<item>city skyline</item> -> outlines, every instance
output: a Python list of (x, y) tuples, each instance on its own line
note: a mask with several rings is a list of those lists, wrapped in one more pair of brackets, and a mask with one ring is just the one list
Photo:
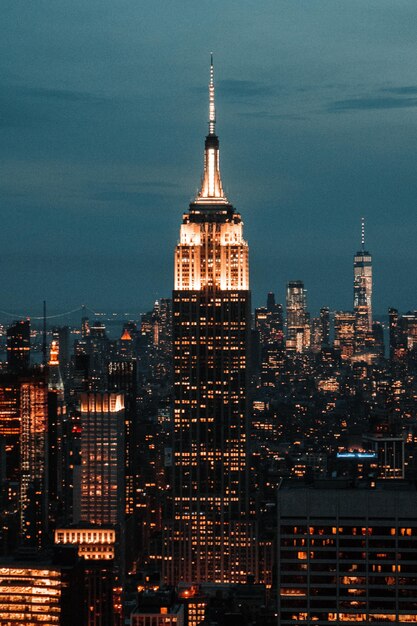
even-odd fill
[[(223, 139), (222, 167), (229, 195), (245, 216), (245, 231), (252, 247), (251, 278), (254, 306), (261, 304), (267, 291), (275, 291), (278, 302), (284, 302), (287, 281), (303, 280), (312, 312), (328, 305), (332, 311), (351, 308), (351, 259), (360, 242), (360, 217), (367, 218), (367, 240), (374, 264), (374, 313), (384, 315), (390, 305), (405, 311), (413, 308), (416, 224), (413, 203), (417, 192), (413, 166), (416, 134), (415, 33), (410, 26), (417, 15), (415, 3), (404, 1), (392, 17), (389, 2), (351, 2), (336, 7), (321, 0), (305, 8), (299, 3), (265, 3), (266, 15), (247, 6), (215, 3), (203, 4), (193, 16), (188, 5), (177, 11), (160, 3), (140, 11), (131, 1), (116, 9), (109, 3), (100, 3), (99, 24), (95, 2), (82, 7), (85, 22), (82, 30), (73, 7), (64, 11), (61, 5), (27, 8), (21, 15), (19, 3), (6, 4), (2, 43), (3, 71), (2, 144), (5, 177), (0, 192), (4, 210), (2, 279), (6, 311), (22, 313), (40, 306), (44, 297), (58, 313), (84, 302), (96, 310), (112, 307), (146, 310), (154, 299), (170, 294), (173, 264), (171, 250), (176, 241), (176, 216), (200, 181), (199, 144), (205, 113), (202, 78), (210, 49), (217, 58), (219, 126)], [(218, 17), (230, 24), (231, 48)], [(177, 27), (175, 34), (167, 35), (174, 13)], [(259, 51), (256, 43), (261, 33), (263, 45)]]

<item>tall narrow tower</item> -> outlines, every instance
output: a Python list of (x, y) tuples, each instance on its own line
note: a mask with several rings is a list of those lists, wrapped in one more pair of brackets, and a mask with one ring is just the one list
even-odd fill
[(179, 242), (175, 251), (175, 273), (173, 297), (174, 415), (173, 468), (172, 500), (165, 531), (164, 577), (167, 582), (246, 582), (248, 575), (257, 577), (255, 569), (253, 530), (249, 521), (248, 469), (247, 371), (250, 324), (250, 307), (248, 246), (243, 237), (241, 216), (237, 213), (224, 194), (219, 167), (219, 141), (215, 131), (214, 68), (211, 59), (209, 91), (209, 131), (205, 141), (204, 172), (200, 191), (183, 217)]
[(361, 249), (354, 255), (354, 309), (356, 314), (366, 318), (368, 332), (372, 332), (372, 256), (365, 248), (365, 222), (363, 217), (361, 223)]

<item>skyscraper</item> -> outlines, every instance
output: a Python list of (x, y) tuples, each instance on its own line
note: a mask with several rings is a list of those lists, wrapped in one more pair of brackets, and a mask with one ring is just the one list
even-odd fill
[(34, 372), (29, 376), (21, 380), (20, 389), (20, 407), (21, 423), (20, 446), (20, 505), (21, 537), (23, 543), (32, 546), (41, 547), (46, 540), (48, 525), (48, 466), (47, 443), (48, 422), (47, 383), (44, 375)]
[(21, 320), (13, 323), (7, 330), (7, 359), (8, 369), (11, 373), (20, 374), (28, 370), (30, 363), (30, 320)]
[(80, 394), (81, 416), (81, 452), (82, 458), (79, 508), (81, 521), (96, 524), (120, 524), (124, 514), (124, 458), (123, 454), (124, 446), (124, 399), (121, 393), (93, 392)]
[(302, 352), (305, 348), (309, 347), (310, 341), (310, 337), (309, 316), (307, 310), (307, 293), (304, 287), (303, 281), (298, 280), (296, 281), (290, 281), (287, 286), (286, 306), (287, 312), (287, 341), (286, 343), (287, 351), (294, 352)]
[(204, 173), (200, 191), (183, 217), (179, 241), (175, 253), (175, 283), (173, 295), (174, 412), (173, 469), (172, 501), (165, 530), (164, 553), (164, 579), (170, 582), (246, 582), (248, 576), (256, 574), (253, 553), (253, 531), (249, 522), (248, 469), (247, 368), (250, 327), (250, 307), (248, 245), (243, 236), (241, 216), (237, 213), (224, 194), (219, 170), (219, 141), (215, 131), (214, 73), (211, 62), (209, 92), (209, 132), (205, 140)]
[[(361, 242), (361, 249), (354, 255), (354, 309), (357, 319), (357, 331), (360, 336), (361, 330), (372, 333), (372, 257), (370, 253), (365, 250), (365, 224), (362, 217)], [(364, 317), (364, 323), (360, 322)]]

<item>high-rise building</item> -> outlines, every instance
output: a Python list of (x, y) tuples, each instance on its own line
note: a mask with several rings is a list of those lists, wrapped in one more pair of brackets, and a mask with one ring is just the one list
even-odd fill
[(304, 624), (344, 624), (350, 622), (390, 624), (415, 623), (417, 619), (417, 587), (415, 555), (417, 505), (415, 485), (400, 481), (359, 481), (354, 488), (351, 480), (333, 480), (314, 483), (310, 488), (295, 481), (284, 481), (278, 490), (277, 579), (278, 598), (277, 625)]
[(322, 347), (328, 347), (330, 344), (330, 312), (328, 307), (321, 307), (320, 311), (321, 331)]
[(310, 346), (310, 332), (309, 315), (307, 311), (307, 292), (302, 281), (298, 280), (296, 281), (290, 281), (287, 286), (286, 304), (287, 326), (287, 339), (286, 343), (287, 351), (292, 352), (301, 352)]
[(1, 450), (4, 460), (3, 464), (4, 468), (2, 479), (14, 480), (18, 480), (19, 464), (20, 416), (19, 403), (19, 387), (18, 380), (15, 375), (9, 374), (2, 374), (0, 377), (0, 442)]
[(43, 555), (36, 555), (33, 561), (27, 560), (27, 554), (18, 559), (12, 557), (0, 559), (0, 623), (6, 625), (24, 624), (28, 626), (72, 626), (76, 624), (84, 624), (85, 603), (84, 586), (84, 574), (82, 564), (72, 548), (59, 548), (54, 550), (53, 559)]
[(50, 348), (50, 358), (48, 362), (48, 433), (47, 441), (48, 457), (48, 483), (50, 514), (50, 519), (56, 519), (63, 495), (63, 491), (66, 487), (65, 473), (66, 467), (65, 468), (63, 449), (65, 428), (66, 412), (66, 406), (64, 396), (64, 387), (60, 367), (60, 346), (57, 339), (53, 339)]
[(362, 219), (361, 244), (361, 249), (354, 255), (354, 310), (359, 318), (365, 317), (365, 324), (359, 323), (358, 332), (366, 330), (370, 333), (372, 332), (372, 292), (373, 288), (372, 277), (372, 257), (370, 253), (365, 250), (365, 228), (364, 219)]
[(34, 372), (29, 376), (21, 380), (20, 387), (20, 409), (21, 423), (20, 446), (20, 523), (21, 539), (23, 543), (35, 547), (41, 547), (47, 538), (48, 524), (48, 441), (47, 435), (48, 429), (48, 405), (47, 401), (48, 393), (47, 381), (44, 375)]
[(115, 621), (114, 604), (116, 600), (114, 590), (117, 584), (117, 579), (114, 567), (114, 562), (116, 555), (116, 533), (114, 529), (109, 527), (99, 527), (86, 525), (85, 527), (58, 528), (55, 532), (55, 544), (66, 546), (70, 545), (78, 547), (78, 555), (84, 562), (84, 575), (85, 615), (83, 619), (79, 617), (77, 622), (90, 626), (114, 626), (119, 622)]
[(388, 312), (389, 316), (389, 341), (390, 355), (390, 359), (393, 360), (398, 356), (397, 352), (399, 348), (402, 348), (400, 340), (399, 318), (399, 314), (397, 309), (393, 308), (389, 308)]
[(8, 369), (11, 373), (18, 374), (24, 373), (28, 370), (30, 363), (30, 320), (21, 320), (13, 323), (7, 330), (7, 359)]
[(122, 393), (92, 392), (80, 394), (81, 416), (81, 477), (79, 491), (79, 520), (91, 524), (114, 525), (122, 523), (124, 512), (124, 400)]
[(340, 350), (342, 359), (349, 360), (353, 355), (354, 351), (355, 329), (355, 313), (340, 311), (335, 313), (334, 326), (335, 332), (334, 343), (334, 347)]
[(204, 172), (200, 191), (183, 217), (179, 241), (175, 253), (175, 284), (173, 294), (174, 413), (172, 500), (165, 531), (163, 562), (165, 579), (169, 582), (241, 582), (252, 576), (257, 576), (254, 554), (254, 532), (249, 519), (248, 466), (247, 368), (250, 327), (250, 304), (248, 246), (243, 237), (242, 220), (224, 194), (219, 170), (219, 141), (215, 131), (215, 114), (213, 68), (211, 64), (209, 91), (209, 131), (205, 141)]

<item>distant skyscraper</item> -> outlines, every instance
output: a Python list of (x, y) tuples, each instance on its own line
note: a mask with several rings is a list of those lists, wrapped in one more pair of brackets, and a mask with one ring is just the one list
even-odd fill
[(322, 346), (323, 347), (329, 346), (330, 342), (330, 312), (328, 307), (322, 307), (320, 310), (321, 332)]
[(342, 312), (335, 312), (334, 326), (335, 330), (334, 347), (340, 350), (342, 359), (347, 360), (351, 359), (354, 353), (355, 333), (355, 314), (351, 312)]
[(175, 285), (173, 295), (174, 408), (174, 449), (172, 506), (165, 536), (164, 577), (168, 582), (245, 582), (248, 576), (257, 575), (254, 554), (254, 533), (249, 522), (248, 465), (247, 373), (248, 349), (250, 330), (250, 304), (248, 246), (243, 237), (241, 218), (224, 194), (219, 169), (219, 141), (215, 133), (215, 116), (213, 70), (211, 64), (210, 83), (209, 132), (205, 141), (204, 174), (200, 191), (184, 216), (175, 257)]
[(287, 310), (287, 351), (294, 352), (301, 352), (310, 346), (310, 337), (309, 316), (307, 310), (307, 293), (304, 287), (303, 281), (298, 280), (296, 281), (290, 281), (287, 286), (286, 308)]
[(19, 374), (28, 370), (30, 363), (30, 320), (15, 321), (7, 330), (7, 356), (8, 370), (12, 373)]
[(394, 308), (389, 308), (389, 339), (390, 355), (390, 359), (393, 360), (396, 358), (397, 354), (396, 354), (400, 344), (399, 317), (398, 310)]
[(354, 310), (357, 316), (365, 318), (365, 323), (359, 325), (370, 333), (372, 332), (372, 291), (373, 287), (372, 280), (372, 257), (370, 253), (365, 250), (365, 227), (364, 220), (362, 217), (361, 248), (354, 256)]

